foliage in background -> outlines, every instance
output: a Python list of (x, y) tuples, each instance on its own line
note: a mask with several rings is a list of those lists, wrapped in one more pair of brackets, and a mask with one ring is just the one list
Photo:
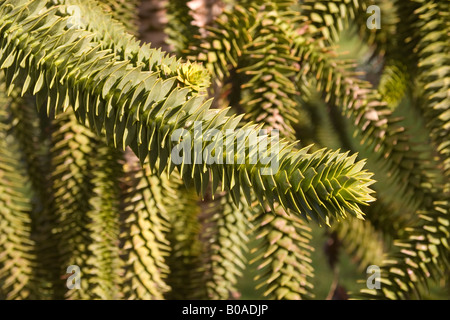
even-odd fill
[[(0, 8), (0, 198), (0, 299), (238, 299), (241, 275), (251, 275), (259, 298), (286, 299), (326, 298), (317, 293), (315, 274), (324, 267), (317, 265), (317, 239), (323, 232), (327, 238), (325, 254), (334, 279), (327, 298), (347, 298), (341, 279), (345, 276), (338, 260), (343, 249), (362, 272), (372, 263), (381, 266), (381, 290), (367, 290), (364, 278), (351, 297), (385, 299), (415, 299), (427, 294), (427, 285), (449, 286), (450, 116), (450, 35), (448, 3), (444, 0), (373, 1), (365, 0), (290, 0), (205, 1), (206, 17), (199, 23), (194, 1), (170, 0), (165, 2), (167, 44), (175, 56), (139, 42), (132, 34), (138, 34), (138, 1), (26, 0), (0, 0)], [(281, 135), (278, 173), (261, 176), (258, 166), (249, 165), (249, 146), (245, 147), (246, 164), (172, 164), (172, 133), (179, 127), (194, 133), (194, 121), (201, 121), (203, 129), (233, 130), (236, 138), (245, 130), (278, 129)], [(341, 35), (354, 32), (351, 40), (364, 45), (368, 54), (346, 55), (335, 47), (345, 45)], [(374, 3), (382, 9), (382, 29), (370, 30), (366, 27), (367, 7)], [(81, 289), (66, 288), (67, 266), (78, 265), (81, 271)]]

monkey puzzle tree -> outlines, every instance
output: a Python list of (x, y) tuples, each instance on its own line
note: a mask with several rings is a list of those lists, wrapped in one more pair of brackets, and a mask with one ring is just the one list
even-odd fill
[[(235, 297), (236, 286), (244, 268), (251, 271), (264, 297), (276, 299), (314, 298), (311, 235), (310, 225), (324, 226), (363, 267), (377, 263), (381, 268), (381, 288), (356, 292), (355, 297), (400, 299), (419, 298), (431, 279), (448, 281), (450, 172), (449, 35), (448, 3), (444, 1), (311, 1), (264, 0), (224, 1), (222, 12), (205, 26), (198, 26), (187, 0), (171, 0), (166, 2), (166, 37), (172, 51), (171, 55), (136, 40), (139, 1), (25, 0), (1, 0), (0, 5), (0, 102), (0, 297), (5, 299), (229, 299)], [(364, 65), (381, 67), (364, 73), (333, 50), (342, 32), (352, 27), (372, 50)], [(263, 173), (271, 164), (253, 160), (252, 135), (271, 143), (265, 154), (278, 161), (276, 170)], [(381, 30), (368, 30), (366, 8), (375, 2), (384, 16)], [(71, 265), (79, 266), (81, 278), (79, 289), (68, 289), (64, 276)], [(181, 161), (175, 161), (174, 151), (183, 146)]]

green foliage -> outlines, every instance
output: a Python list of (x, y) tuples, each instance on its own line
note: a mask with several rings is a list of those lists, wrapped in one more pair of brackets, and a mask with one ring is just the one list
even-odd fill
[(235, 206), (229, 195), (221, 195), (209, 204), (202, 217), (202, 224), (203, 228), (201, 233), (205, 247), (201, 268), (206, 286), (206, 295), (208, 299), (227, 299), (230, 297), (236, 297), (237, 293), (236, 285), (247, 263), (248, 247), (247, 249), (248, 238), (247, 234), (251, 229), (252, 225), (250, 221), (250, 210), (243, 203), (238, 207)]
[(104, 9), (104, 11), (110, 14), (115, 19), (123, 23), (128, 31), (129, 32), (134, 34), (137, 33), (138, 25), (137, 17), (136, 12), (141, 1), (139, 0), (101, 0), (100, 3)]
[[(327, 228), (338, 251), (341, 245), (363, 271), (370, 264), (382, 267), (381, 290), (362, 290), (356, 297), (384, 299), (419, 299), (431, 280), (440, 281), (448, 271), (450, 227), (450, 191), (449, 40), (448, 5), (445, 1), (325, 0), (321, 1), (245, 0), (228, 7), (204, 29), (198, 27), (188, 1), (167, 0), (167, 42), (175, 56), (136, 40), (139, 1), (25, 0), (0, 0), (0, 299), (231, 299), (239, 297), (238, 286), (243, 273), (250, 273), (264, 299), (308, 299), (315, 298), (312, 237), (310, 222)], [(364, 59), (366, 75), (357, 63), (344, 58), (335, 50), (343, 33), (352, 28), (370, 50)], [(262, 175), (271, 165), (250, 160), (257, 151), (250, 138), (261, 133), (272, 145), (261, 157), (276, 152), (277, 171)], [(372, 3), (381, 6), (383, 29), (367, 30), (367, 9)], [(78, 265), (81, 271), (81, 289), (71, 290), (66, 287), (67, 266)], [(184, 159), (176, 165), (172, 150), (183, 145)], [(337, 257), (330, 251), (327, 258), (334, 272)], [(245, 155), (243, 163), (236, 163), (235, 152)], [(205, 132), (212, 128), (218, 133), (212, 140)], [(194, 139), (175, 136), (181, 131)], [(201, 152), (203, 163), (196, 162)]]
[(10, 102), (2, 93), (0, 97), (2, 105), (0, 112), (0, 214), (1, 221), (0, 248), (0, 299), (21, 299), (34, 298), (38, 296), (34, 268), (36, 264), (35, 244), (32, 238), (32, 223), (31, 219), (32, 207), (32, 197), (33, 193), (32, 186), (24, 161), (24, 156), (21, 152), (15, 132), (11, 117), (8, 113), (11, 108)]
[(417, 49), (419, 51), (418, 56), (418, 64), (419, 81), (423, 84), (424, 96), (426, 100), (423, 107), (423, 113), (430, 131), (430, 136), (443, 160), (445, 172), (448, 178), (450, 175), (450, 144), (448, 139), (450, 132), (450, 98), (449, 94), (450, 90), (450, 52), (449, 19), (448, 4), (443, 1), (433, 1), (429, 2), (421, 1), (413, 1), (421, 5), (415, 12), (416, 19), (415, 24), (419, 38)]
[[(163, 204), (164, 198), (171, 195), (164, 193), (164, 187), (160, 182), (169, 182), (150, 175), (146, 166), (142, 169), (138, 160), (131, 152), (127, 152), (123, 179), (124, 189), (122, 202), (121, 227), (120, 239), (124, 263), (123, 282), (124, 299), (163, 299), (163, 294), (170, 289), (165, 281), (169, 272), (166, 259), (169, 254), (170, 244), (166, 236), (169, 229), (169, 217)], [(171, 202), (176, 199), (172, 195)]]
[(303, 221), (293, 216), (288, 216), (283, 212), (279, 212), (275, 215), (271, 212), (262, 212), (252, 217), (257, 222), (256, 239), (261, 239), (261, 243), (257, 242), (257, 247), (252, 250), (256, 256), (253, 261), (258, 272), (254, 279), (258, 282), (257, 288), (264, 287), (264, 297), (269, 297), (275, 299), (286, 299), (293, 300), (313, 297), (311, 291), (312, 287), (310, 280), (313, 276), (313, 271), (310, 256), (313, 249), (309, 244), (311, 230), (305, 225)]
[(186, 49), (191, 45), (194, 40), (195, 36), (199, 36), (200, 32), (198, 27), (193, 24), (194, 20), (191, 14), (191, 10), (188, 6), (189, 0), (169, 0), (166, 5), (167, 15), (167, 19), (168, 19), (166, 31), (168, 38), (168, 43), (172, 46), (175, 53), (184, 57), (186, 54)]
[[(178, 70), (179, 63), (173, 57), (158, 63), (164, 57), (156, 50), (136, 47), (134, 52), (121, 52), (125, 56), (138, 56), (139, 60), (149, 61), (135, 67), (127, 60), (120, 60), (120, 56), (114, 56), (100, 49), (113, 46), (106, 38), (95, 41), (100, 35), (84, 29), (70, 29), (62, 33), (69, 17), (60, 17), (57, 12), (68, 14), (65, 6), (52, 8), (37, 14), (42, 8), (38, 6), (28, 16), (21, 16), (21, 9), (33, 7), (20, 5), (14, 10), (4, 9), (2, 32), (9, 34), (3, 41), (4, 54), (1, 61), (3, 68), (18, 75), (33, 74), (27, 77), (23, 91), (29, 90), (37, 96), (38, 106), (47, 100), (47, 110), (59, 114), (71, 103), (77, 116), (83, 124), (86, 120), (92, 129), (106, 137), (108, 143), (122, 149), (129, 145), (143, 162), (148, 155), (151, 168), (157, 165), (160, 175), (165, 168), (170, 172), (176, 167), (170, 160), (170, 152), (175, 145), (169, 138), (178, 127), (194, 133), (195, 120), (202, 122), (202, 129), (216, 129), (223, 132), (227, 129), (236, 129), (240, 117), (226, 116), (226, 109), (219, 111), (209, 109), (209, 102), (204, 102), (203, 96), (192, 95), (192, 87), (186, 87), (170, 75)], [(309, 155), (306, 148), (297, 151), (281, 139), (278, 147), (280, 168), (275, 175), (267, 175), (262, 179), (259, 168), (268, 168), (265, 164), (254, 166), (249, 163), (249, 145), (245, 146), (245, 165), (229, 164), (200, 165), (184, 163), (177, 165), (187, 186), (194, 182), (198, 193), (204, 193), (210, 177), (213, 181), (213, 190), (218, 186), (219, 179), (225, 177), (222, 182), (222, 190), (230, 190), (237, 203), (241, 186), (247, 199), (251, 188), (255, 190), (262, 205), (267, 201), (271, 206), (275, 197), (285, 209), (301, 214), (301, 207), (305, 216), (328, 223), (327, 211), (336, 216), (345, 217), (347, 210), (359, 217), (362, 213), (357, 205), (375, 200), (370, 195), (370, 174), (360, 170), (364, 162), (355, 163), (355, 158), (336, 152), (317, 152)], [(236, 149), (238, 138), (244, 128), (256, 133), (259, 129), (258, 125), (248, 124), (233, 132), (232, 140)], [(13, 63), (16, 56), (25, 55), (24, 63)], [(22, 42), (18, 38), (24, 31), (31, 36)], [(65, 42), (64, 54), (61, 47), (54, 48), (54, 43)], [(18, 17), (13, 26), (8, 21), (8, 17)], [(84, 72), (77, 66), (81, 58), (84, 62)], [(304, 190), (296, 187), (301, 181), (304, 185)], [(195, 163), (195, 152), (192, 152), (191, 163)], [(159, 72), (141, 71), (160, 68)], [(49, 37), (44, 40), (38, 30)], [(46, 56), (39, 58), (40, 52), (47, 52)], [(93, 86), (93, 92), (85, 89)], [(194, 150), (194, 140), (190, 149)], [(314, 190), (317, 185), (321, 191)], [(21, 48), (26, 42), (27, 48)], [(284, 200), (284, 193), (289, 198)]]
[(201, 257), (203, 249), (203, 245), (200, 239), (201, 226), (199, 220), (200, 210), (195, 193), (191, 188), (186, 190), (182, 184), (178, 182), (173, 188), (169, 197), (165, 201), (172, 202), (169, 221), (171, 226), (168, 236), (170, 242), (171, 252), (167, 260), (170, 270), (167, 282), (171, 288), (166, 297), (169, 299), (201, 299), (205, 298), (205, 285), (201, 278), (200, 268), (201, 266)]
[[(50, 210), (55, 221), (54, 244), (59, 254), (58, 259), (59, 270), (58, 274), (64, 274), (68, 265), (77, 265), (88, 274), (89, 265), (87, 261), (90, 255), (89, 246), (92, 242), (91, 230), (87, 226), (91, 224), (91, 218), (88, 213), (93, 211), (90, 202), (94, 187), (93, 183), (92, 164), (89, 159), (93, 156), (96, 148), (100, 144), (93, 133), (77, 123), (73, 114), (67, 113), (58, 118), (52, 133), (51, 164), (52, 168), (50, 180), (51, 181), (52, 197)], [(68, 292), (74, 298), (88, 298), (89, 283), (84, 282), (80, 290), (75, 290)], [(61, 282), (55, 290), (57, 295), (66, 295), (64, 284)]]

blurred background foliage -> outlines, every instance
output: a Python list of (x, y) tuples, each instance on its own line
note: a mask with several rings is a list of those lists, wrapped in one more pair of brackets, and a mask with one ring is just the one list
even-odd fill
[[(151, 71), (170, 81), (175, 69), (177, 81), (168, 91), (187, 87), (192, 97), (208, 87), (207, 97), (213, 97), (212, 108), (230, 108), (232, 114), (245, 114), (244, 120), (259, 123), (270, 129), (276, 129), (299, 149), (312, 145), (309, 150), (322, 160), (321, 149), (350, 151), (341, 157), (360, 175), (350, 185), (361, 183), (360, 191), (336, 201), (339, 210), (329, 210), (335, 202), (298, 214), (288, 205), (259, 204), (259, 197), (251, 196), (251, 205), (238, 199), (236, 188), (225, 188), (213, 199), (210, 189), (205, 192), (197, 175), (188, 189), (177, 172), (169, 180), (158, 166), (165, 153), (149, 154), (125, 137), (105, 134), (108, 144), (94, 132), (100, 120), (81, 109), (64, 108), (64, 113), (42, 87), (49, 86), (50, 78), (39, 85), (39, 69), (19, 66), (30, 73), (38, 103), (50, 99), (39, 109), (31, 95), (11, 86), (12, 71), (20, 59), (7, 40), (2, 40), (1, 68), (6, 70), (2, 83), (0, 118), (0, 186), (3, 191), (0, 231), (0, 299), (34, 298), (43, 299), (310, 299), (450, 299), (449, 247), (450, 156), (450, 35), (449, 2), (445, 0), (299, 0), (104, 0), (87, 5), (82, 15), (94, 36), (91, 45), (114, 53), (114, 61), (140, 65), (148, 56), (157, 57)], [(128, 38), (128, 33), (183, 60), (201, 63), (211, 76), (211, 87), (206, 71), (141, 47)], [(74, 263), (82, 268), (82, 290), (65, 290), (65, 268)], [(368, 265), (381, 266), (382, 290), (366, 290)], [(381, 29), (368, 30), (366, 8), (374, 4), (381, 8)], [(0, 1), (3, 15), (9, 14), (6, 3), (32, 7), (37, 1)], [(57, 4), (86, 6), (81, 2), (71, 1), (41, 1), (48, 9)], [(313, 189), (324, 187), (314, 166)], [(3, 39), (7, 39), (8, 19), (2, 19), (0, 29)], [(374, 179), (375, 203), (365, 187)], [(363, 158), (372, 176), (362, 170)]]
[[(417, 2), (397, 1), (298, 1), (299, 14), (309, 13), (309, 17), (320, 32), (323, 38), (331, 47), (337, 59), (354, 62), (354, 69), (361, 72), (360, 77), (372, 83), (373, 87), (378, 87), (389, 107), (394, 109), (394, 115), (403, 118), (402, 123), (409, 131), (409, 144), (425, 145), (430, 143), (422, 113), (415, 107), (420, 101), (414, 91), (413, 76), (404, 65), (408, 60), (403, 49), (398, 48), (417, 26), (412, 21), (414, 17), (405, 18), (420, 6)], [(366, 286), (362, 279), (367, 278), (366, 267), (371, 263), (381, 264), (385, 253), (389, 251), (392, 234), (383, 236), (385, 241), (384, 250), (375, 252), (374, 256), (379, 255), (375, 261), (365, 261), (363, 265), (356, 254), (347, 251), (348, 247), (358, 248), (358, 244), (342, 243), (341, 239), (347, 235), (341, 233), (339, 238), (330, 234), (329, 230), (312, 225), (312, 234), (311, 246), (315, 248), (311, 256), (314, 275), (313, 282), (316, 299), (349, 299), (348, 292), (357, 293)], [(304, 107), (298, 108), (298, 123), (294, 126), (303, 144), (315, 143), (316, 148), (322, 146), (334, 149), (342, 148), (358, 151), (361, 158), (368, 158), (369, 168), (375, 173), (377, 190), (388, 190), (383, 196), (394, 197), (386, 202), (398, 201), (398, 193), (390, 188), (392, 183), (382, 176), (389, 175), (375, 158), (373, 152), (360, 145), (360, 139), (353, 137), (351, 121), (330, 109), (317, 93), (308, 97), (307, 105), (313, 106), (314, 111), (308, 114)], [(187, 38), (180, 40), (178, 31), (177, 20), (169, 22), (168, 36), (162, 32), (161, 24), (154, 26), (141, 25), (141, 36), (153, 42), (158, 40), (158, 45), (164, 46), (168, 43), (167, 49), (187, 52), (192, 45)], [(233, 12), (234, 1), (198, 1), (188, 1), (189, 12), (194, 18), (193, 23), (199, 26), (215, 26), (214, 20), (224, 9)], [(423, 291), (422, 299), (449, 299), (448, 267), (439, 281), (432, 281), (428, 290)], [(254, 290), (255, 283), (252, 279), (252, 270), (245, 270), (243, 278), (237, 283), (243, 299), (262, 299), (263, 290)], [(368, 30), (365, 23), (370, 14), (364, 10), (371, 5), (378, 5), (381, 10), (381, 20), (382, 30)], [(401, 221), (402, 209), (410, 202), (406, 201), (389, 210), (390, 215), (396, 210), (401, 211), (397, 215)], [(334, 240), (335, 267), (330, 265), (330, 252), (328, 248)], [(450, 8), (437, 0), (431, 4), (420, 3), (425, 7), (432, 8), (439, 5), (445, 10)], [(445, 55), (444, 61), (449, 62), (448, 44), (435, 50)], [(153, 3), (163, 22), (167, 21), (157, 8), (164, 8), (149, 0), (148, 4)], [(330, 14), (333, 7), (340, 7), (338, 13)], [(448, 13), (440, 12), (443, 18), (448, 20)], [(447, 110), (450, 104), (447, 91), (446, 106)], [(333, 127), (333, 117), (340, 127)], [(152, 35), (154, 31), (159, 31), (159, 38)], [(185, 16), (181, 28), (185, 28), (186, 18)], [(268, 4), (272, 1), (260, 1), (264, 4)], [(447, 27), (441, 33), (449, 32)], [(371, 250), (363, 247), (358, 250)], [(169, 2), (169, 13), (172, 7)]]

